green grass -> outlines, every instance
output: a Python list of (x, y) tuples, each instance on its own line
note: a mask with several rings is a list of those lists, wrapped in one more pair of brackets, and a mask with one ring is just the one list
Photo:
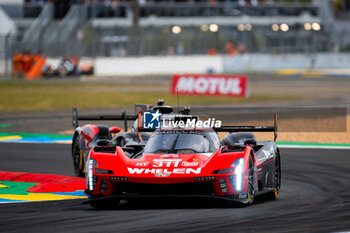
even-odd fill
[[(96, 108), (126, 106), (132, 106), (136, 103), (154, 103), (160, 98), (165, 99), (167, 105), (177, 105), (177, 96), (169, 93), (169, 87), (166, 85), (142, 84), (135, 85), (115, 83), (101, 83), (63, 82), (6, 82), (0, 82), (0, 112), (24, 111), (41, 110), (48, 110), (69, 109), (73, 106), (80, 108)], [(299, 98), (292, 96), (262, 95), (252, 95), (247, 98), (221, 97), (203, 96), (180, 96), (180, 105), (198, 105), (222, 103), (240, 103), (258, 101), (275, 101), (294, 100)]]

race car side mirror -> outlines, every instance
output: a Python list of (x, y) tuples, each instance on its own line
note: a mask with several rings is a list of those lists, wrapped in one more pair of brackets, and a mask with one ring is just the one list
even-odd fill
[(119, 127), (110, 127), (109, 130), (110, 133), (113, 134), (119, 133), (121, 130)]

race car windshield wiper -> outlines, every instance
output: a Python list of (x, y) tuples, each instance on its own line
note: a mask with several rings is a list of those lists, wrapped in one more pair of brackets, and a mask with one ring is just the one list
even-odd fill
[(178, 139), (180, 135), (181, 134), (177, 135), (172, 146), (171, 147), (170, 151), (168, 152), (172, 153), (175, 153), (175, 149)]

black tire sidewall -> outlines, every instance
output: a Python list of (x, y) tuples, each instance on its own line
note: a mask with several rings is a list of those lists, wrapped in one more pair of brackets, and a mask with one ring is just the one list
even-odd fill
[[(81, 177), (85, 177), (83, 170), (84, 170), (84, 162), (85, 161), (80, 161), (83, 163), (81, 170), (77, 165), (75, 160), (76, 155), (76, 151), (75, 151), (77, 146), (75, 145), (78, 144), (81, 152), (78, 153), (83, 153), (83, 151), (81, 143), (78, 136), (79, 135), (75, 135), (73, 139), (72, 148), (72, 156), (74, 171), (76, 175), (76, 176)], [(84, 160), (84, 153), (82, 156)], [(81, 159), (80, 157), (79, 159)]]

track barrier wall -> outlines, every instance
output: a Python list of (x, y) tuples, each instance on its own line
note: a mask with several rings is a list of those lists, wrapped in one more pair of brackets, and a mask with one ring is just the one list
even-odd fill
[[(212, 56), (204, 55), (182, 56), (157, 56), (135, 57), (123, 57), (113, 58), (99, 57), (94, 59), (86, 58), (82, 58), (81, 61), (93, 61), (95, 69), (95, 75), (100, 76), (127, 75), (142, 75), (163, 74), (186, 73), (232, 73), (255, 72), (282, 72), (286, 71), (286, 74), (294, 74), (299, 70), (316, 71), (327, 69), (336, 70), (336, 74), (346, 77), (350, 77), (350, 54), (344, 53), (319, 53), (317, 54), (280, 54), (276, 55), (268, 54), (256, 54), (222, 55)], [(58, 64), (59, 58), (48, 58), (47, 63), (54, 65)], [(0, 65), (0, 74), (5, 74), (5, 67)], [(4, 61), (0, 61), (0, 64), (6, 63)]]

